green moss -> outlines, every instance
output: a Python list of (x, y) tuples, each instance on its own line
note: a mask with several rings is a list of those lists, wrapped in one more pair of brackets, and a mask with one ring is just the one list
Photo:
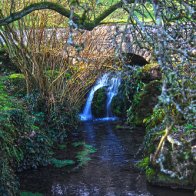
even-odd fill
[(145, 73), (143, 72), (148, 72), (154, 68), (157, 68), (158, 66), (157, 62), (152, 62), (148, 64), (146, 64), (146, 65), (142, 67), (142, 72)]
[(137, 167), (141, 168), (142, 169), (147, 169), (149, 166), (150, 162), (150, 158), (148, 157), (146, 157), (144, 158), (137, 163)]
[(7, 160), (6, 155), (2, 155), (1, 149), (0, 151), (1, 156), (0, 159), (0, 195), (7, 196), (16, 195), (18, 192), (18, 182), (15, 175), (13, 170), (10, 166), (8, 159)]
[(147, 128), (148, 129), (152, 128), (156, 126), (161, 123), (165, 116), (165, 112), (164, 110), (159, 108), (160, 109), (156, 109), (156, 107), (153, 111), (152, 115), (149, 116), (142, 121), (145, 123), (145, 124)]
[(53, 158), (52, 160), (51, 158), (51, 163), (54, 167), (59, 168), (60, 168), (71, 165), (75, 164), (75, 161), (67, 159), (63, 160), (58, 160), (60, 159)]
[(14, 73), (15, 74), (11, 74), (9, 77), (9, 79), (25, 79), (24, 74)]
[(16, 195), (17, 190), (18, 186), (14, 173), (12, 169), (14, 162), (14, 168), (21, 170), (34, 167), (35, 168), (41, 165), (47, 165), (49, 160), (51, 156), (51, 144), (50, 140), (47, 136), (44, 131), (39, 128), (35, 122), (36, 116), (32, 114), (27, 113), (26, 109), (22, 102), (17, 100), (17, 98), (9, 94), (11, 89), (7, 85), (9, 82), (9, 80), (14, 80), (17, 78), (24, 78), (20, 75), (14, 75), (12, 74), (11, 78), (4, 76), (0, 76), (0, 156), (1, 154), (0, 163), (0, 191), (8, 195)]
[(97, 118), (100, 118), (105, 116), (105, 112), (106, 104), (107, 97), (105, 88), (101, 88), (99, 89), (95, 92), (92, 104), (92, 111), (93, 115)]
[(118, 117), (122, 117), (120, 118), (126, 117), (126, 101), (124, 97), (124, 95), (123, 97), (120, 91), (118, 94), (118, 95), (113, 98), (111, 105), (112, 114)]
[(186, 179), (180, 180), (176, 178), (171, 178), (170, 176), (160, 173), (156, 176), (156, 181), (161, 184), (180, 185), (185, 186), (189, 184), (189, 181)]
[(147, 180), (148, 179), (149, 180), (153, 178), (156, 174), (156, 171), (152, 168), (147, 168), (145, 172)]
[(21, 191), (20, 196), (43, 196), (43, 194), (39, 193), (26, 192), (22, 192)]
[(148, 157), (146, 157), (144, 158), (138, 162), (136, 166), (141, 169), (145, 171), (146, 178), (150, 181), (151, 179), (155, 177), (156, 173), (155, 169), (150, 166), (150, 158)]
[(160, 95), (161, 88), (160, 90), (161, 82), (156, 80), (152, 81), (146, 85), (139, 91), (134, 94), (133, 99), (131, 106), (127, 112), (128, 118), (128, 122), (131, 124), (138, 126), (144, 125), (145, 119), (152, 115), (154, 106), (157, 104), (159, 93)]

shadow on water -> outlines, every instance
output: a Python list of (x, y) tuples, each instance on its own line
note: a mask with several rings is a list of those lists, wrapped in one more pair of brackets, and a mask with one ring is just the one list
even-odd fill
[(85, 166), (74, 172), (69, 172), (65, 169), (44, 168), (34, 171), (27, 171), (22, 173), (20, 177), (21, 189), (23, 190), (42, 193), (47, 196), (59, 196), (63, 195), (74, 196), (152, 196), (188, 196), (194, 195), (189, 192), (173, 190), (164, 188), (150, 187), (146, 185), (146, 181), (144, 176), (134, 169), (133, 165), (135, 161), (134, 156), (143, 139), (143, 130), (135, 130), (133, 135), (129, 129), (116, 129), (116, 123), (106, 122), (85, 122), (80, 126), (79, 131), (82, 132), (85, 142), (92, 145), (97, 149), (96, 153), (91, 156), (92, 160)]

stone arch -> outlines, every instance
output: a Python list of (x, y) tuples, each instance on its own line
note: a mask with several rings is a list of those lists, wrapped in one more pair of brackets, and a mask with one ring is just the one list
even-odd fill
[(133, 64), (144, 65), (150, 62), (151, 58), (151, 52), (146, 49), (139, 47), (139, 45), (135, 44), (131, 31), (132, 27), (131, 25), (125, 33), (125, 25), (103, 25), (97, 27), (91, 31), (84, 31), (81, 36), (79, 42), (83, 44), (84, 48), (81, 52), (81, 57), (91, 60), (97, 59), (110, 58), (115, 56), (115, 50), (120, 51), (116, 53), (122, 53), (125, 58), (125, 63)]

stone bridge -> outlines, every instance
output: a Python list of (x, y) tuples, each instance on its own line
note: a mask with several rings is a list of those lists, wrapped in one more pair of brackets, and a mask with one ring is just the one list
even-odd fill
[[(126, 25), (102, 25), (95, 28), (91, 31), (85, 31), (81, 33), (75, 32), (74, 42), (77, 42), (78, 44), (84, 46), (80, 53), (80, 57), (85, 60), (95, 60), (96, 62), (100, 62), (100, 59), (113, 58), (117, 56), (114, 54), (123, 54), (128, 64), (136, 64), (143, 65), (150, 62), (151, 58), (151, 51), (141, 48), (138, 43), (134, 40), (133, 35), (134, 30), (132, 25), (128, 25), (126, 30)], [(56, 31), (57, 40), (63, 38), (65, 46), (67, 52), (62, 52), (63, 55), (67, 56), (68, 53), (73, 60), (77, 59), (77, 61), (81, 61), (81, 58), (78, 58), (78, 54), (72, 46), (66, 44), (69, 36), (69, 29), (64, 28), (60, 28), (54, 31)], [(53, 29), (47, 29), (45, 35), (47, 35), (46, 40), (47, 40), (51, 37), (53, 33)], [(29, 31), (23, 32), (23, 38), (24, 44), (26, 44), (28, 37), (26, 34)], [(0, 44), (5, 44), (3, 40), (0, 35)], [(16, 30), (16, 34), (20, 37), (20, 32)]]
[(109, 56), (113, 56), (115, 55), (115, 51), (119, 54), (123, 54), (126, 58), (129, 64), (136, 64), (143, 65), (149, 63), (151, 59), (151, 53), (149, 50), (141, 48), (138, 43), (134, 40), (133, 35), (132, 27), (131, 25), (127, 26), (127, 30), (124, 25), (106, 25), (108, 26), (102, 25), (104, 26), (99, 26), (94, 29), (95, 30), (89, 31), (85, 31), (82, 35), (82, 39), (80, 36), (80, 39), (84, 45), (84, 48), (81, 54), (82, 57), (91, 58), (101, 58)]

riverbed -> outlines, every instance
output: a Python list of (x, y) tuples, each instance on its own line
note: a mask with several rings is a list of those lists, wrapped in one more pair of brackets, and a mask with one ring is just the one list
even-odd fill
[(36, 170), (32, 170), (26, 171), (20, 174), (21, 191), (37, 192), (41, 193), (45, 196), (124, 196), (193, 196), (193, 192), (181, 190), (176, 190), (160, 187), (154, 187), (147, 184), (145, 177), (141, 172), (134, 167), (134, 164), (138, 161), (135, 155), (139, 148), (143, 140), (144, 135), (144, 131), (142, 128), (138, 129), (123, 128), (116, 123), (110, 122), (85, 122), (80, 125), (78, 132), (82, 135), (82, 140), (86, 143), (91, 145), (96, 148), (97, 151), (91, 155), (91, 160), (85, 166), (73, 171), (68, 170), (65, 168), (58, 169), (50, 167), (40, 168)]

